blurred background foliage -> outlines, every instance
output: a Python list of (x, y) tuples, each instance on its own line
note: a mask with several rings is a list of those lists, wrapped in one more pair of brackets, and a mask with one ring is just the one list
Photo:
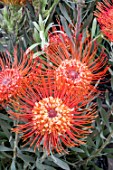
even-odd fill
[(7, 114), (7, 110), (4, 110), (1, 106), (0, 117), (0, 170), (56, 170), (64, 169), (65, 170), (112, 170), (113, 168), (113, 112), (113, 67), (112, 69), (113, 61), (113, 50), (112, 43), (108, 42), (104, 36), (101, 32), (96, 19), (93, 14), (96, 7), (97, 0), (88, 0), (80, 2), (76, 0), (33, 0), (35, 1), (28, 2), (23, 6), (4, 5), (1, 1), (0, 6), (0, 52), (4, 52), (7, 48), (12, 54), (13, 47), (18, 46), (21, 50), (21, 48), (25, 51), (28, 47), (35, 52), (34, 57), (43, 53), (41, 50), (48, 42), (48, 31), (51, 31), (53, 24), (58, 24), (58, 21), (60, 21), (64, 28), (66, 33), (70, 36), (71, 32), (68, 25), (75, 27), (77, 26), (77, 17), (78, 13), (77, 8), (81, 11), (81, 21), (82, 25), (79, 31), (85, 35), (87, 29), (91, 33), (91, 37), (95, 40), (96, 39), (99, 45), (105, 47), (109, 57), (109, 62), (111, 65), (109, 72), (105, 79), (105, 83), (98, 87), (102, 90), (102, 92), (96, 101), (98, 106), (98, 116), (94, 124), (94, 128), (92, 133), (87, 139), (86, 145), (81, 145), (80, 147), (76, 147), (68, 149), (69, 154), (54, 154), (47, 156), (41, 151), (36, 150), (36, 152), (26, 146), (26, 148), (22, 147), (22, 142), (17, 133), (16, 136), (11, 130), (18, 122), (11, 119)]

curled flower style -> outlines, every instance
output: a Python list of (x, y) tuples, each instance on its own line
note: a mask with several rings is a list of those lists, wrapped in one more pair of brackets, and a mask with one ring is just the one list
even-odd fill
[(48, 34), (49, 39), (49, 43), (47, 48), (45, 49), (48, 50), (50, 49), (48, 48), (53, 48), (51, 47), (55, 45), (56, 47), (61, 45), (59, 44), (63, 42), (62, 41), (66, 44), (67, 47), (68, 45), (69, 37), (68, 36), (65, 32), (63, 27), (59, 24), (58, 25), (58, 29), (60, 30), (57, 30), (57, 27), (53, 26), (52, 28), (52, 32), (49, 32), (49, 36)]
[[(95, 120), (96, 116), (96, 107), (92, 105), (89, 109), (85, 109), (78, 111), (77, 112), (78, 106), (78, 102), (71, 88), (69, 88), (64, 84), (62, 88), (60, 90), (54, 81), (50, 79), (52, 78), (48, 75), (46, 80), (42, 75), (40, 79), (41, 86), (34, 86), (34, 92), (33, 90), (27, 91), (27, 93), (20, 101), (20, 102), (14, 104), (15, 108), (19, 106), (20, 109), (18, 114), (12, 111), (11, 110), (10, 114), (13, 118), (13, 116), (19, 120), (19, 119), (24, 122), (24, 123), (17, 126), (13, 131), (19, 133), (23, 134), (23, 139), (25, 143), (26, 144), (30, 143), (30, 147), (34, 146), (34, 149), (39, 148), (40, 148), (40, 145), (43, 145), (43, 149), (47, 151), (49, 155), (50, 151), (57, 151), (58, 153), (62, 152), (66, 152), (66, 147), (72, 147), (80, 145), (85, 143), (86, 138), (89, 133), (91, 133), (91, 123)], [(68, 93), (67, 95), (67, 91), (68, 89)]]
[[(27, 0), (1, 0), (0, 1), (1, 2), (5, 3), (3, 4), (12, 5), (22, 5), (26, 4)], [(31, 0), (29, 0), (27, 1), (31, 2)]]
[[(98, 45), (90, 40), (91, 39), (87, 39), (83, 44), (82, 40), (77, 47), (76, 44), (76, 40), (73, 40), (73, 42), (69, 40), (68, 41), (68, 45), (69, 43), (70, 50), (68, 50), (68, 49), (64, 42), (60, 42), (60, 46), (55, 45), (53, 46), (52, 44), (52, 48), (49, 48), (49, 51), (45, 51), (46, 54), (43, 56), (47, 59), (46, 63), (45, 60), (38, 59), (40, 60), (40, 65), (42, 65), (43, 70), (43, 74), (45, 74), (44, 72), (46, 72), (47, 68), (50, 75), (55, 75), (56, 83), (60, 86), (62, 85), (61, 80), (64, 80), (68, 87), (73, 87), (74, 92), (76, 96), (80, 97), (81, 96), (83, 97), (88, 94), (92, 90), (94, 93), (99, 91), (95, 88), (95, 83), (99, 80), (104, 78), (108, 69), (107, 62), (107, 58), (105, 53), (102, 49), (102, 51), (98, 56), (97, 53), (98, 49)], [(51, 46), (52, 41), (49, 45)]]
[(17, 55), (17, 51), (15, 48), (14, 52), (14, 56), (12, 57), (8, 52), (0, 57), (0, 102), (1, 104), (6, 101), (7, 101), (12, 97), (14, 97), (18, 95), (22, 92), (24, 87), (25, 87), (25, 84), (28, 84), (30, 81), (27, 77), (31, 71), (31, 66), (33, 66), (32, 55), (33, 54), (29, 54), (28, 57), (25, 53), (20, 55), (20, 57), (19, 59)]
[[(52, 30), (53, 31), (49, 32), (48, 36), (49, 42), (48, 40), (48, 45), (46, 46), (45, 47), (44, 51), (49, 52), (51, 51), (51, 48), (54, 48), (55, 51), (53, 51), (57, 53), (57, 48), (60, 47), (60, 44), (64, 43), (69, 51), (70, 49), (70, 44), (69, 40), (70, 42), (70, 38), (71, 36), (71, 38), (75, 39), (76, 37), (76, 31), (75, 27), (69, 26), (70, 32), (70, 36), (69, 38), (69, 34), (68, 36), (64, 29), (64, 27), (60, 25), (60, 23), (59, 21), (57, 26), (53, 26), (52, 29)], [(80, 33), (78, 37), (78, 42), (81, 41), (82, 37), (82, 33)], [(87, 35), (88, 37), (88, 32)]]
[(97, 11), (94, 12), (96, 13), (94, 13), (97, 18), (98, 22), (100, 26), (101, 30), (110, 41), (113, 41), (113, 21), (112, 23), (113, 17), (113, 0), (110, 1), (112, 2), (110, 2), (107, 0), (103, 0), (103, 2), (98, 2), (96, 8), (97, 6)]

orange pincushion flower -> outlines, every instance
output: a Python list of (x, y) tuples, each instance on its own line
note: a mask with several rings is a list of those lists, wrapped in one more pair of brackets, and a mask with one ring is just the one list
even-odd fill
[[(94, 86), (96, 82), (97, 81), (105, 76), (108, 69), (107, 65), (106, 67), (107, 59), (106, 54), (102, 51), (99, 56), (96, 56), (97, 54), (98, 47), (96, 43), (92, 43), (91, 41), (87, 39), (83, 44), (83, 41), (79, 42), (79, 46), (76, 46), (76, 40), (74, 40), (74, 43), (69, 40), (68, 41), (69, 47), (70, 45), (70, 50), (68, 50), (68, 49), (64, 42), (60, 42), (60, 46), (55, 45), (53, 46), (52, 44), (52, 48), (49, 48), (49, 52), (47, 49), (45, 52), (46, 54), (43, 56), (47, 59), (47, 63), (43, 60), (39, 59), (40, 61), (40, 65), (42, 65), (43, 69), (43, 74), (45, 74), (44, 71), (48, 70), (49, 74), (51, 75), (55, 74), (56, 83), (60, 86), (62, 85), (61, 80), (64, 80), (67, 85), (73, 87), (74, 92), (76, 96), (82, 97), (92, 91), (97, 92), (97, 90)], [(52, 42), (51, 42), (49, 46), (51, 46)]]
[[(22, 5), (26, 4), (26, 2), (27, 0), (0, 0), (0, 2), (3, 2), (4, 4), (11, 5)], [(28, 0), (29, 1), (31, 2), (31, 0)]]
[(30, 81), (27, 77), (30, 74), (28, 74), (30, 71), (32, 63), (32, 56), (30, 53), (28, 57), (26, 54), (21, 55), (19, 60), (18, 58), (16, 48), (14, 51), (14, 57), (11, 56), (8, 52), (0, 57), (0, 103), (4, 103), (3, 102), (8, 100), (12, 97), (18, 96), (20, 92), (21, 93), (26, 84)]
[(106, 37), (111, 41), (113, 41), (113, 21), (112, 23), (113, 17), (113, 0), (111, 0), (111, 4), (110, 2), (107, 1), (109, 0), (103, 0), (103, 2), (98, 2), (96, 8), (97, 6), (97, 11), (95, 11), (95, 16), (96, 16), (98, 21), (100, 25), (101, 31), (102, 29), (103, 35), (104, 33)]
[[(42, 76), (41, 75), (40, 80), (41, 86), (35, 86), (34, 88), (35, 92), (31, 91), (27, 91), (27, 95), (23, 96), (22, 101), (21, 99), (19, 103), (14, 103), (15, 107), (15, 108), (19, 106), (20, 110), (19, 109), (19, 113), (10, 112), (10, 115), (15, 117), (19, 119), (25, 123), (23, 124), (17, 125), (19, 126), (14, 129), (15, 132), (23, 134), (23, 138), (24, 142), (30, 143), (30, 147), (33, 145), (35, 149), (40, 147), (41, 144), (43, 144), (43, 149), (50, 153), (50, 151), (54, 151), (55, 150), (59, 153), (63, 151), (64, 153), (66, 148), (66, 147), (70, 147), (77, 146), (85, 143), (85, 139), (90, 132), (91, 134), (91, 123), (95, 120), (96, 116), (96, 111), (95, 106), (80, 111), (77, 111), (78, 105), (77, 99), (76, 99), (74, 94), (71, 88), (67, 88), (64, 83), (64, 86), (60, 90), (54, 81), (47, 75), (48, 78), (46, 79)], [(67, 91), (68, 89), (68, 93), (67, 95)]]

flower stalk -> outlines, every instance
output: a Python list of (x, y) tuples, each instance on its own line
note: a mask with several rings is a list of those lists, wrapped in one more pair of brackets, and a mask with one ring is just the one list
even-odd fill
[(76, 36), (78, 39), (78, 34), (80, 33), (80, 29), (82, 20), (82, 9), (85, 3), (84, 0), (78, 0), (77, 5), (77, 17), (76, 30)]

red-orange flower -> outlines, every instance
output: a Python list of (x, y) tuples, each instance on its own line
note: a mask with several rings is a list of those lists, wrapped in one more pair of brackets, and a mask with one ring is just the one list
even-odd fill
[(66, 42), (60, 42), (60, 46), (54, 45), (53, 47), (52, 41), (49, 46), (53, 48), (49, 48), (49, 52), (47, 49), (45, 52), (46, 53), (44, 56), (47, 60), (47, 62), (44, 60), (39, 59), (42, 66), (43, 73), (44, 75), (47, 69), (48, 69), (49, 74), (53, 76), (54, 75), (55, 75), (56, 83), (57, 83), (59, 87), (63, 85), (61, 80), (64, 80), (68, 87), (73, 87), (73, 94), (74, 92), (76, 96), (79, 96), (76, 98), (83, 97), (91, 92), (91, 89), (93, 92), (97, 92), (96, 88), (94, 87), (97, 81), (101, 79), (106, 75), (106, 70), (107, 72), (108, 68), (106, 65), (107, 63), (107, 59), (106, 55), (102, 49), (102, 51), (98, 56), (97, 54), (98, 48), (97, 44), (87, 39), (84, 43), (81, 41), (79, 42), (79, 46), (76, 46), (76, 40), (73, 40), (73, 43), (72, 41), (68, 39), (68, 44), (70, 48), (70, 50), (68, 50), (68, 48), (65, 43)]
[[(28, 77), (31, 70), (31, 66), (33, 66), (32, 55), (33, 54), (29, 54), (28, 57), (25, 53), (20, 55), (21, 56), (17, 56), (17, 51), (15, 48), (14, 52), (14, 56), (12, 57), (8, 52), (0, 57), (0, 103), (2, 103), (8, 100), (12, 97), (14, 97), (18, 95), (22, 92), (25, 87), (25, 84), (27, 84), (31, 81), (28, 79), (27, 80), (27, 75)], [(18, 58), (19, 57), (21, 58)]]
[(110, 2), (107, 0), (103, 0), (103, 2), (98, 2), (96, 8), (97, 6), (97, 11), (95, 11), (95, 16), (96, 16), (99, 23), (101, 29), (103, 33), (110, 41), (113, 41), (113, 21), (112, 23), (113, 19), (113, 0), (110, 1), (112, 2)]
[[(50, 151), (54, 151), (55, 150), (59, 153), (63, 151), (65, 151), (66, 147), (70, 147), (77, 146), (85, 143), (85, 139), (90, 132), (91, 134), (91, 125), (92, 121), (94, 121), (96, 117), (96, 111), (95, 106), (88, 108), (90, 109), (85, 109), (78, 111), (77, 110), (78, 106), (78, 102), (71, 88), (69, 88), (64, 84), (62, 88), (63, 89), (59, 89), (55, 82), (47, 75), (48, 78), (45, 79), (42, 75), (40, 79), (41, 86), (35, 86), (34, 88), (34, 92), (33, 90), (28, 92), (27, 90), (27, 94), (17, 103), (14, 103), (15, 107), (20, 108), (18, 113), (10, 112), (10, 115), (15, 117), (20, 120), (24, 122), (24, 124), (17, 125), (19, 126), (14, 129), (15, 132), (24, 134), (23, 135), (22, 139), (23, 137), (24, 142), (30, 143), (30, 147), (33, 145), (35, 149), (40, 147), (40, 145), (43, 145), (43, 149), (50, 153)], [(68, 95), (67, 93), (68, 90)]]

